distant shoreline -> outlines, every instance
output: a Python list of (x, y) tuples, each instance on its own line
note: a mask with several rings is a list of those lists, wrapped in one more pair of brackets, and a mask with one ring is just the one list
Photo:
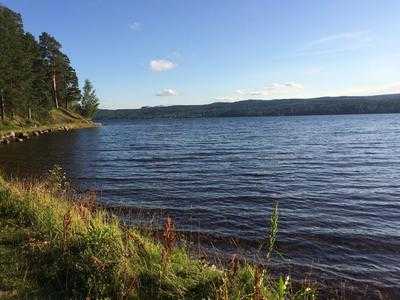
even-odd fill
[(244, 117), (267, 116), (296, 116), (319, 115), (337, 115), (360, 114), (373, 114), (400, 113), (400, 94), (389, 94), (387, 95), (365, 96), (348, 96), (301, 99), (259, 100), (246, 100), (235, 102), (219, 102), (202, 105), (183, 105), (144, 107), (137, 109), (118, 109), (114, 110), (106, 109), (100, 109), (95, 116), (95, 120), (138, 119), (171, 118), (193, 118), (216, 117)]

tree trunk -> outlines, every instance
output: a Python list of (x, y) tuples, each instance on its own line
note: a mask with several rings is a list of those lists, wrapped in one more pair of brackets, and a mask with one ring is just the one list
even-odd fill
[(57, 88), (56, 79), (55, 68), (53, 65), (53, 83), (54, 97), (55, 107), (58, 109), (59, 108), (57, 94)]
[(4, 101), (4, 92), (2, 89), (0, 92), (1, 92), (0, 105), (1, 118), (2, 122), (4, 122), (5, 116)]
[(32, 118), (31, 106), (30, 108), (29, 106), (28, 111), (28, 119), (31, 120)]

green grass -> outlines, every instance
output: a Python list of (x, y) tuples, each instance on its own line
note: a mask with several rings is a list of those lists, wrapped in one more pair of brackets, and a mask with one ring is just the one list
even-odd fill
[(0, 122), (0, 136), (6, 135), (12, 131), (26, 133), (42, 130), (49, 129), (54, 129), (59, 128), (65, 126), (69, 127), (70, 129), (75, 128), (90, 127), (94, 126), (92, 122), (75, 113), (65, 109), (60, 108), (51, 110), (46, 118), (39, 120), (30, 120), (15, 116), (11, 119), (7, 118), (4, 122)]
[(33, 183), (0, 181), (0, 296), (11, 298), (28, 297), (54, 297), (144, 299), (315, 299), (315, 291), (306, 286), (294, 291), (288, 277), (272, 278), (265, 269), (245, 262), (234, 261), (231, 266), (214, 266), (205, 261), (192, 257), (184, 246), (176, 246), (173, 226), (167, 223), (164, 233), (165, 238), (159, 241), (137, 229), (123, 227), (117, 218), (104, 210), (96, 209), (91, 200), (84, 197), (78, 200), (71, 201), (66, 185), (60, 181), (61, 176), (60, 169), (55, 169), (48, 180)]

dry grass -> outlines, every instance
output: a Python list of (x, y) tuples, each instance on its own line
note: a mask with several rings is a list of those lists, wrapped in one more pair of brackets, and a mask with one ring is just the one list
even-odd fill
[(94, 127), (95, 126), (93, 122), (87, 120), (81, 116), (72, 112), (68, 110), (62, 109), (54, 110), (50, 111), (47, 117), (41, 120), (29, 120), (16, 116), (11, 119), (6, 119), (4, 123), (0, 123), (0, 136), (4, 136), (10, 133), (11, 131), (21, 133), (26, 133), (28, 134), (36, 131), (51, 130), (55, 130), (64, 127), (71, 129), (90, 127)]
[[(44, 181), (30, 182), (17, 181), (9, 182), (0, 179), (0, 221), (12, 220), (12, 228), (19, 228), (27, 232), (19, 241), (20, 247), (17, 248), (18, 263), (0, 270), (0, 290), (7, 290), (17, 296), (76, 297), (138, 299), (315, 299), (315, 291), (306, 286), (297, 291), (292, 291), (289, 278), (285, 276), (274, 281), (263, 267), (241, 262), (234, 256), (229, 266), (214, 266), (205, 261), (191, 257), (186, 248), (178, 243), (173, 221), (170, 217), (165, 220), (162, 239), (158, 241), (137, 229), (122, 226), (118, 218), (103, 209), (96, 206), (94, 194), (77, 195), (65, 184), (63, 172), (53, 170), (48, 179)], [(5, 282), (3, 275), (16, 265), (24, 266), (16, 276), (14, 284)], [(5, 242), (0, 239), (0, 251)]]

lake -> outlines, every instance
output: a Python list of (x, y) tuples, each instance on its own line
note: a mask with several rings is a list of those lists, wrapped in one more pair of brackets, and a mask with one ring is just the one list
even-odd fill
[(212, 241), (211, 252), (229, 255), (238, 252), (251, 259), (255, 257), (256, 250), (267, 234), (267, 223), (273, 203), (279, 204), (279, 223), (278, 248), (283, 257), (274, 259), (275, 267), (287, 270), (296, 278), (307, 276), (326, 282), (339, 282), (362, 289), (368, 285), (392, 296), (400, 296), (400, 114), (384, 115), (364, 115), (187, 119), (164, 119), (106, 122), (102, 128), (77, 130), (64, 134), (58, 133), (32, 139), (26, 142), (0, 146), (0, 163), (6, 173), (21, 176), (44, 174), (53, 164), (61, 164), (77, 188), (99, 190), (99, 200), (112, 206), (128, 206), (145, 216), (160, 213), (172, 215), (179, 230), (195, 237), (203, 244)]

